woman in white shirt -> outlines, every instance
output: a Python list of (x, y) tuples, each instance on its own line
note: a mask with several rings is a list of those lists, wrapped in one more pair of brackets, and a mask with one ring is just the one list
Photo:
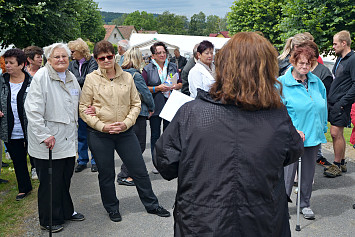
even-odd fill
[(197, 49), (198, 61), (194, 67), (190, 71), (188, 77), (190, 96), (194, 98), (197, 96), (197, 87), (205, 91), (209, 91), (210, 87), (215, 81), (214, 77), (215, 73), (215, 67), (213, 63), (213, 55), (214, 47), (212, 43), (204, 39), (199, 45)]
[(24, 71), (24, 67), (26, 60), (24, 52), (19, 49), (10, 49), (4, 53), (6, 72), (0, 78), (0, 137), (5, 143), (14, 165), (15, 172), (18, 184), (18, 188), (19, 192), (16, 198), (17, 202), (23, 199), (32, 191), (32, 187), (27, 165), (27, 120), (24, 108), (24, 104), (29, 86), (31, 82), (31, 77), (28, 73)]

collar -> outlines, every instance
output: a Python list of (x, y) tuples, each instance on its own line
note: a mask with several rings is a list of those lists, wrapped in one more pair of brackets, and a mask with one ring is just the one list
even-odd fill
[[(284, 76), (285, 78), (285, 86), (303, 86), (302, 84), (296, 81), (292, 74), (293, 68), (295, 67), (291, 66)], [(309, 83), (313, 83), (317, 81), (317, 79), (315, 75), (310, 72), (308, 72), (307, 75), (308, 81)]]
[[(115, 79), (121, 76), (123, 72), (122, 68), (116, 63), (114, 65), (115, 71), (116, 73), (114, 78), (113, 79)], [(106, 69), (101, 69), (99, 66), (98, 70), (99, 74), (103, 77), (108, 80), (112, 79), (111, 78), (108, 78), (106, 73)]]
[[(45, 66), (47, 68), (49, 76), (52, 80), (62, 81), (59, 77), (57, 73), (49, 63), (48, 61)], [(71, 82), (73, 79), (68, 69), (67, 68), (65, 72), (66, 78), (66, 83)]]
[(81, 66), (86, 60), (85, 57), (83, 58), (78, 61)]

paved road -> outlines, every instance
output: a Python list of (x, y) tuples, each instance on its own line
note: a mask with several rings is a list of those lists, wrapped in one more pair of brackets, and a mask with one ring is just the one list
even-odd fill
[[(87, 220), (80, 222), (67, 222), (63, 231), (53, 235), (58, 237), (65, 236), (98, 236), (139, 237), (143, 236), (166, 237), (173, 236), (173, 217), (163, 218), (148, 214), (145, 210), (138, 197), (135, 187), (129, 187), (117, 185), (116, 190), (120, 203), (120, 211), (123, 219), (122, 222), (116, 223), (110, 220), (101, 202), (98, 182), (97, 173), (91, 173), (89, 168), (79, 173), (74, 173), (72, 181), (71, 191), (76, 211), (83, 213)], [(355, 228), (355, 210), (351, 208), (355, 200), (355, 163), (349, 162), (348, 165), (349, 172), (340, 177), (333, 179), (325, 178), (322, 174), (323, 168), (317, 165), (312, 200), (312, 208), (316, 215), (316, 219), (312, 221), (306, 220), (301, 216), (301, 229), (300, 233), (295, 231), (296, 219), (295, 194), (293, 193), (292, 198), (294, 203), (289, 205), (291, 217), (290, 221), (292, 236), (354, 236)], [(144, 154), (144, 158), (148, 169), (154, 190), (162, 206), (172, 211), (176, 189), (176, 179), (170, 182), (163, 180), (160, 175), (151, 174), (152, 166), (150, 151), (147, 149)], [(48, 232), (39, 230), (37, 219), (33, 218), (30, 229), (27, 233), (27, 236), (48, 236)], [(333, 160), (333, 155), (330, 151), (324, 150), (324, 154), (329, 160)], [(117, 157), (115, 165), (117, 173), (121, 164), (120, 159)]]

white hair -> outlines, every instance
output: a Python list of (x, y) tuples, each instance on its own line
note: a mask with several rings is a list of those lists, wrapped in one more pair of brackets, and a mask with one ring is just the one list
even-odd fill
[(130, 44), (128, 40), (121, 40), (117, 43), (119, 44), (117, 45), (122, 47), (124, 51), (126, 51), (130, 48)]
[(68, 44), (62, 43), (55, 43), (53, 44), (43, 48), (45, 57), (48, 59), (49, 59), (52, 54), (54, 50), (54, 49), (59, 48), (64, 48), (67, 53), (69, 58), (71, 56), (71, 52), (67, 45)]

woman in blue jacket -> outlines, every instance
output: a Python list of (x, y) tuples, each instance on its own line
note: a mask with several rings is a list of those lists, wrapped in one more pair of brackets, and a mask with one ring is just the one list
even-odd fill
[[(300, 207), (305, 219), (314, 219), (315, 215), (310, 207), (310, 201), (312, 190), (313, 177), (314, 177), (317, 154), (321, 143), (326, 143), (325, 134), (327, 131), (327, 109), (326, 90), (321, 80), (316, 76), (310, 72), (311, 66), (317, 59), (313, 49), (308, 45), (304, 45), (296, 48), (291, 55), (290, 61), (292, 66), (284, 76), (278, 77), (283, 86), (283, 95), (282, 100), (286, 107), (294, 125), (304, 140), (304, 155), (302, 156), (301, 191)], [(285, 181), (287, 196), (291, 195), (295, 174), (298, 164), (295, 163), (285, 167)]]

